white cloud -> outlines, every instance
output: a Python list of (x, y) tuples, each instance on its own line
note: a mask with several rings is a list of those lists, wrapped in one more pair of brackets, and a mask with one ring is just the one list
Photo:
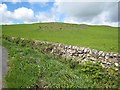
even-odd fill
[[(61, 3), (56, 4), (58, 5), (58, 6), (57, 10), (61, 13), (63, 13), (68, 16), (72, 16), (76, 17), (80, 18), (79, 17), (84, 20), (84, 19), (88, 19), (87, 20), (91, 18), (92, 18), (100, 13), (101, 13), (101, 12), (103, 9), (102, 3), (100, 6), (100, 3), (88, 3), (84, 2), (86, 3), (71, 2), (63, 2)], [(93, 8), (96, 7), (98, 8)]]
[(40, 13), (36, 15), (37, 22), (55, 22), (56, 21), (56, 17), (55, 19), (49, 12), (49, 14), (45, 12), (38, 12)]
[(18, 2), (23, 2), (20, 0), (11, 0), (12, 3), (15, 4)]
[(14, 18), (18, 20), (23, 19), (21, 20), (26, 21), (30, 22), (34, 20), (34, 13), (32, 9), (24, 8), (26, 7), (23, 7), (19, 8), (15, 10), (14, 10), (13, 14)]
[(53, 0), (56, 2), (119, 2), (119, 0)]
[(65, 23), (69, 23), (82, 24), (95, 25), (106, 25), (116, 27), (118, 26), (118, 22), (107, 22), (106, 18), (108, 13), (105, 12), (101, 14), (95, 17), (93, 17), (95, 18), (90, 21), (83, 21), (76, 19), (78, 18), (72, 17), (65, 17), (64, 20)]
[(31, 5), (35, 5), (37, 3), (38, 5), (38, 2), (41, 7), (45, 7), (49, 4), (46, 4), (50, 1), (48, 0), (28, 0), (27, 3), (28, 1)]
[(13, 23), (11, 22), (13, 21), (9, 20), (11, 16), (11, 12), (9, 11), (7, 11), (7, 7), (6, 4), (0, 4), (0, 9), (1, 15), (0, 16), (1, 18), (0, 23)]
[(107, 19), (112, 22), (117, 22), (118, 20), (118, 9), (119, 11), (118, 7), (118, 3), (114, 3), (116, 2), (112, 3), (109, 4), (107, 9), (105, 10), (109, 13), (108, 14), (107, 18), (108, 17)]
[(28, 2), (49, 2), (49, 0), (28, 0)]
[(118, 19), (118, 3), (116, 2), (74, 2), (73, 0), (69, 0), (72, 2), (66, 2), (68, 1), (63, 2), (62, 0), (57, 0), (59, 1), (56, 0), (55, 4), (54, 2), (54, 10), (55, 10), (59, 13), (61, 13), (65, 15), (64, 22), (82, 23), (96, 24), (100, 24), (109, 25), (107, 24), (116, 25), (117, 27)]
[(10, 11), (8, 11), (6, 4), (0, 4), (0, 12), (2, 12), (2, 22), (0, 23), (13, 23), (17, 21), (17, 20), (20, 21), (27, 22), (31, 22), (35, 20), (34, 15), (34, 13), (32, 9), (30, 9), (23, 7), (16, 9), (12, 12)]
[(0, 4), (0, 12), (3, 13), (7, 10), (7, 8), (6, 4)]

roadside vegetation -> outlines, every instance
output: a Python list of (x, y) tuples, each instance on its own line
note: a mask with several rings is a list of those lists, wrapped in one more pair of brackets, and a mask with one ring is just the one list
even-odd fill
[(120, 89), (118, 81), (119, 79), (118, 75), (119, 76), (118, 72), (117, 72), (113, 70), (109, 70), (107, 73), (106, 69), (102, 68), (102, 67), (99, 62), (94, 63), (90, 62), (83, 63), (79, 64), (70, 60), (67, 60), (46, 54), (41, 51), (39, 51), (36, 49), (29, 47), (25, 47), (18, 44), (13, 43), (6, 40), (3, 40), (3, 46), (8, 49), (9, 55), (9, 59), (8, 66), (9, 64), (9, 69), (8, 73), (5, 78), (5, 83), (6, 87), (11, 88), (37, 88), (35, 87), (44, 88), (118, 88)]

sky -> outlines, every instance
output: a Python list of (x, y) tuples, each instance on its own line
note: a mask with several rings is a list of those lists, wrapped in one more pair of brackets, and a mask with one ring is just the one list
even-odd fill
[(0, 2), (0, 15), (1, 21), (0, 19), (0, 24), (26, 24), (31, 23), (50, 22), (56, 22), (71, 23), (80, 24), (99, 25), (107, 25), (117, 27), (118, 25), (118, 0), (80, 0), (74, 1), (76, 0), (23, 0), (3, 0), (1, 4)]

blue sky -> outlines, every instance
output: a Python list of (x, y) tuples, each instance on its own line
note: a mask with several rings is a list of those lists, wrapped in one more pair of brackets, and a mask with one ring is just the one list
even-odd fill
[(29, 0), (25, 2), (23, 2), (20, 0), (13, 0), (10, 2), (2, 2), (0, 5), (0, 13), (2, 13), (2, 22), (0, 22), (2, 24), (19, 24), (24, 23), (49, 22), (60, 22), (69, 23), (84, 24), (88, 24), (93, 25), (91, 24), (100, 25), (104, 25), (117, 26), (118, 24), (118, 6), (117, 2), (80, 2), (75, 2), (74, 0), (70, 0), (73, 2), (63, 2), (59, 0), (55, 0), (52, 2), (48, 2), (48, 0), (44, 0), (40, 2), (32, 2), (35, 0)]
[(14, 11), (15, 9), (23, 7), (30, 8), (34, 11), (36, 12), (43, 11), (48, 11), (53, 7), (53, 3), (55, 2), (49, 2), (45, 4), (47, 5), (41, 5), (43, 4), (39, 3), (36, 2), (32, 4), (28, 2), (12, 3), (13, 2), (2, 2), (2, 3), (7, 5), (9, 11)]

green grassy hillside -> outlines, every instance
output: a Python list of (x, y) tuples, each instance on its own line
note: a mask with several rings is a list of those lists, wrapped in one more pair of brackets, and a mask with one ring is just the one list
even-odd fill
[(91, 26), (82, 24), (80, 25), (74, 24), (56, 23), (38, 23), (34, 24), (30, 24), (12, 25), (3, 25), (2, 30), (3, 30), (3, 34), (6, 35), (10, 36), (21, 37), (31, 39), (39, 40), (43, 40), (51, 42), (56, 42), (61, 43), (74, 45), (88, 47), (100, 50), (114, 52), (118, 52), (118, 28), (106, 26)]

